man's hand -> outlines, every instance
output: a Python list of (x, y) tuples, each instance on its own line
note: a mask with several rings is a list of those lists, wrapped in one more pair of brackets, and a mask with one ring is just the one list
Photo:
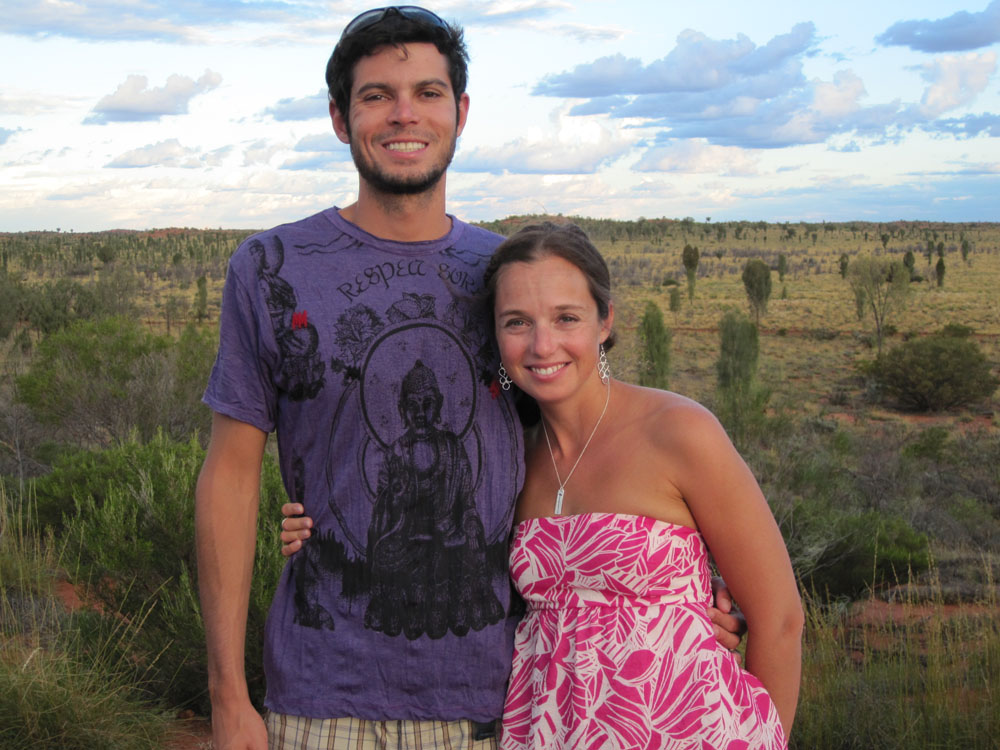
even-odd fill
[(213, 707), (212, 718), (212, 737), (214, 750), (268, 750), (267, 729), (262, 718), (253, 707), (249, 700), (244, 700), (238, 705), (228, 708)]
[(311, 536), (312, 519), (304, 515), (304, 506), (299, 503), (284, 503), (281, 510), (284, 517), (281, 523), (281, 529), (280, 538), (282, 542), (281, 552), (284, 556), (289, 557), (302, 548), (302, 542)]
[(716, 638), (722, 646), (730, 650), (738, 648), (742, 640), (742, 636), (746, 631), (746, 622), (742, 613), (734, 607), (732, 596), (722, 578), (713, 576), (712, 581), (714, 604), (707, 609), (708, 615), (713, 624), (713, 631)]

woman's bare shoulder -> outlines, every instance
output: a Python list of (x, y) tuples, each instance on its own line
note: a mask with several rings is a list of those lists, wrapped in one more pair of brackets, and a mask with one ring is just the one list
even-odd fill
[(630, 405), (639, 413), (647, 416), (652, 422), (660, 423), (665, 419), (683, 423), (703, 421), (717, 421), (711, 411), (696, 401), (676, 392), (632, 385), (626, 385)]
[(693, 399), (674, 392), (636, 386), (628, 386), (631, 405), (640, 420), (647, 435), (663, 448), (675, 451), (680, 448), (695, 449), (720, 439), (728, 441), (724, 431), (714, 414), (708, 409)]

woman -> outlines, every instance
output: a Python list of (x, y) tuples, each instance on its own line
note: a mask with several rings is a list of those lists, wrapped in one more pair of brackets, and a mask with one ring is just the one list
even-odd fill
[[(498, 379), (505, 389), (512, 383), (537, 402), (542, 418), (526, 438), (526, 480), (518, 502), (510, 553), (511, 575), (528, 608), (516, 635), (513, 669), (503, 719), (502, 747), (785, 748), (795, 711), (800, 677), (802, 610), (792, 569), (780, 532), (754, 478), (711, 413), (693, 401), (673, 393), (630, 385), (610, 378), (605, 353), (613, 344), (609, 270), (600, 255), (578, 227), (547, 224), (523, 229), (498, 247), (485, 274), (501, 362)], [(716, 642), (705, 609), (711, 598), (706, 545), (748, 620), (745, 672), (735, 656)], [(296, 527), (291, 525), (282, 540), (294, 540)]]

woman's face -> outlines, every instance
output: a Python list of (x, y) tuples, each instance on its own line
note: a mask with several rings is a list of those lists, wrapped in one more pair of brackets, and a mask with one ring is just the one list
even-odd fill
[(542, 404), (559, 402), (572, 395), (592, 379), (599, 381), (597, 366), (599, 346), (609, 335), (613, 318), (613, 309), (604, 321), (599, 318), (597, 304), (590, 292), (586, 277), (576, 266), (560, 257), (549, 255), (530, 262), (516, 262), (505, 266), (498, 272), (494, 312), (495, 330), (502, 361), (509, 375), (520, 388)]

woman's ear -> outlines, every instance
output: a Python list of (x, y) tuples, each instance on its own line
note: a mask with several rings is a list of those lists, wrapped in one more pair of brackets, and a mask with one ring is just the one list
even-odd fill
[(614, 307), (613, 302), (608, 301), (608, 316), (602, 321), (601, 330), (602, 330), (601, 335), (600, 342), (604, 343), (610, 335), (613, 329), (614, 313)]

